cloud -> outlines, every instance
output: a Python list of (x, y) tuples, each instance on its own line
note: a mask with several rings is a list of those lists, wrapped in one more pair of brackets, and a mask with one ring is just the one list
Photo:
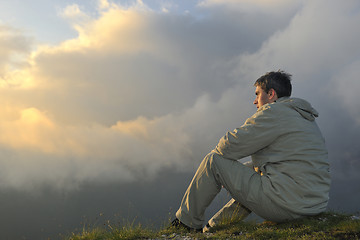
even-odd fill
[(359, 161), (359, 155), (353, 143), (359, 141), (360, 132), (359, 121), (359, 103), (356, 93), (360, 87), (356, 77), (360, 72), (359, 63), (360, 53), (355, 43), (360, 39), (360, 31), (355, 27), (360, 17), (359, 12), (353, 9), (358, 9), (358, 2), (350, 1), (345, 4), (334, 2), (325, 5), (323, 1), (313, 1), (307, 3), (294, 17), (286, 28), (282, 31), (278, 32), (265, 41), (261, 48), (256, 53), (239, 55), (236, 73), (240, 77), (256, 77), (262, 69), (281, 69), (286, 70), (293, 74), (294, 95), (308, 99), (320, 112), (319, 125), (323, 130), (329, 149), (329, 157), (332, 164), (332, 173), (334, 179), (347, 177), (353, 179), (358, 179), (358, 165), (353, 163)]
[[(260, 50), (253, 54), (239, 56), (239, 75), (243, 72), (248, 73), (250, 68), (257, 75), (256, 69), (273, 69), (284, 68), (293, 73), (295, 77), (294, 84), (296, 93), (300, 93), (315, 101), (319, 101), (321, 97), (330, 98), (338, 98), (341, 103), (346, 99), (352, 98), (355, 105), (357, 104), (352, 94), (348, 94), (344, 82), (348, 85), (352, 85), (356, 90), (358, 87), (354, 76), (356, 71), (354, 66), (357, 66), (360, 56), (360, 52), (355, 43), (360, 37), (360, 32), (356, 27), (356, 22), (360, 20), (360, 14), (354, 12), (350, 13), (357, 3), (352, 1), (345, 4), (341, 4), (333, 2), (325, 6), (322, 5), (322, 1), (313, 1), (305, 6), (292, 20), (288, 27), (284, 30), (275, 34), (265, 42)], [(354, 106), (344, 105), (351, 112)], [(346, 74), (346, 78), (342, 79), (342, 74)], [(322, 6), (322, 11), (318, 11), (319, 6)], [(322, 106), (328, 109), (331, 105)]]
[(8, 80), (6, 76), (7, 72), (22, 66), (27, 62), (23, 60), (24, 54), (25, 56), (30, 53), (32, 41), (31, 38), (23, 36), (23, 34), (20, 30), (7, 25), (0, 22), (0, 78), (4, 81)]
[(272, 14), (277, 13), (282, 15), (286, 12), (293, 9), (294, 7), (298, 7), (301, 3), (301, 1), (291, 1), (291, 2), (284, 0), (276, 0), (271, 2), (264, 0), (257, 0), (253, 1), (249, 0), (204, 0), (197, 4), (201, 7), (217, 7), (215, 8), (223, 7), (229, 10), (235, 10), (240, 12), (253, 14), (254, 13), (267, 13)]
[(360, 90), (360, 83), (356, 80), (358, 77), (360, 66), (360, 58), (355, 59), (344, 66), (333, 76), (331, 80), (331, 84), (329, 87), (329, 91), (334, 90), (334, 94), (341, 102), (343, 108), (347, 109), (349, 115), (355, 120), (357, 124), (360, 124), (360, 106), (358, 100), (357, 94)]
[[(344, 121), (353, 127), (353, 133), (359, 133), (359, 108), (356, 94), (358, 90), (359, 52), (357, 45), (360, 35), (357, 26), (360, 14), (355, 11), (357, 2), (351, 1), (346, 3), (313, 1), (302, 4), (277, 1), (275, 5), (289, 10), (279, 14), (278, 8), (258, 1), (254, 2), (246, 1), (240, 6), (233, 1), (222, 2), (204, 1), (198, 6), (198, 11), (205, 13), (202, 18), (189, 14), (177, 15), (153, 11), (140, 1), (128, 6), (121, 6), (109, 1), (99, 1), (97, 15), (87, 14), (78, 5), (69, 5), (63, 12), (76, 27), (79, 36), (54, 46), (40, 46), (30, 54), (26, 44), (4, 54), (2, 66), (6, 66), (16, 52), (28, 54), (24, 65), (15, 69), (1, 68), (7, 79), (0, 84), (0, 100), (3, 104), (0, 116), (0, 150), (3, 157), (0, 162), (2, 188), (34, 188), (43, 184), (53, 185), (60, 189), (76, 188), (83, 182), (133, 181), (139, 178), (151, 178), (165, 168), (172, 168), (179, 171), (192, 171), (197, 167), (203, 156), (215, 146), (218, 140), (225, 132), (241, 125), (256, 109), (252, 106), (253, 82), (266, 71), (282, 69), (294, 74), (294, 94), (309, 100), (320, 113), (319, 123), (330, 147), (330, 158), (336, 168), (336, 176), (340, 178), (342, 170), (338, 168), (340, 159), (346, 154), (348, 167), (351, 159), (357, 159), (358, 153), (344, 144), (337, 144), (340, 135), (352, 146), (357, 134), (345, 139), (349, 131), (340, 128), (332, 130)], [(2, 41), (8, 43), (14, 38), (14, 34), (5, 36)], [(25, 43), (27, 38), (18, 33), (15, 37)], [(75, 18), (86, 15), (80, 25)], [(334, 116), (335, 109), (343, 114)]]
[(82, 11), (80, 9), (79, 5), (75, 4), (71, 4), (73, 5), (69, 5), (59, 14), (65, 18), (70, 18), (70, 19), (86, 17), (87, 15)]
[[(88, 180), (104, 181), (108, 180), (112, 181), (116, 180), (125, 181), (133, 180), (141, 174), (142, 178), (150, 177), (161, 168), (174, 165), (183, 168), (187, 166), (187, 161), (181, 161), (181, 157), (185, 159), (190, 155), (187, 147), (188, 137), (186, 133), (181, 133), (181, 125), (176, 129), (168, 125), (173, 119), (161, 118), (153, 120), (142, 118), (127, 122), (119, 122), (109, 128), (95, 123), (90, 126), (77, 126), (61, 125), (44, 113), (34, 108), (30, 108), (21, 111), (18, 116), (1, 122), (2, 135), (0, 140), (1, 150), (4, 157), (1, 162), (2, 172), (2, 187), (21, 187), (29, 185), (32, 187), (53, 184), (61, 188), (73, 188), (82, 182)], [(141, 164), (151, 163), (151, 166), (142, 167)]]

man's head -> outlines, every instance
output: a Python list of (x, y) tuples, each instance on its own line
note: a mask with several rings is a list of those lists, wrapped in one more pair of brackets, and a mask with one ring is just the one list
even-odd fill
[(256, 88), (255, 92), (256, 96), (255, 101), (254, 99), (254, 104), (256, 104), (258, 108), (265, 104), (275, 102), (278, 98), (285, 97), (290, 97), (292, 89), (291, 80), (291, 75), (285, 72), (278, 70), (280, 71), (274, 72), (269, 72), (257, 79), (254, 85)]

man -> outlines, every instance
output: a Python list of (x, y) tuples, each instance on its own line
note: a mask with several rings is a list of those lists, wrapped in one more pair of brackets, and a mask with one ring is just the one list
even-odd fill
[[(305, 99), (290, 98), (292, 89), (291, 80), (291, 75), (282, 71), (268, 73), (259, 78), (254, 84), (256, 97), (254, 103), (258, 108), (257, 112), (240, 127), (222, 137), (217, 146), (202, 161), (182, 200), (180, 207), (172, 224), (176, 226), (181, 226), (191, 230), (201, 231), (204, 221), (204, 212), (221, 189), (222, 185), (233, 197), (222, 209), (211, 218), (203, 230), (205, 231), (214, 226), (225, 216), (230, 216), (235, 212), (244, 218), (252, 212), (270, 221), (281, 222), (306, 216), (318, 214), (326, 210), (329, 198), (330, 178), (326, 147), (321, 133), (315, 121), (318, 114)], [(251, 155), (252, 161), (248, 164), (242, 164), (237, 160)]]

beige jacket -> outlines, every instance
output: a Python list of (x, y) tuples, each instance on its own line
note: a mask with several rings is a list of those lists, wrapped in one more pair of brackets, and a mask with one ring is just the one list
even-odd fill
[(329, 199), (330, 177), (326, 146), (324, 140), (315, 120), (318, 115), (317, 111), (305, 100), (294, 98), (280, 98), (274, 103), (264, 105), (239, 128), (227, 133), (219, 142), (217, 146), (213, 151), (224, 158), (232, 160), (236, 160), (251, 155), (253, 164), (261, 172), (262, 186), (264, 193), (278, 205), (291, 212), (302, 215), (311, 215), (325, 211)]

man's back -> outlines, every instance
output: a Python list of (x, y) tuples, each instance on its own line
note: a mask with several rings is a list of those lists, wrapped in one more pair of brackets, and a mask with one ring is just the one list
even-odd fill
[(324, 211), (327, 205), (330, 185), (330, 178), (326, 147), (323, 138), (315, 120), (318, 114), (307, 102), (301, 99), (287, 98), (281, 98), (275, 103), (264, 105), (249, 121), (262, 126), (258, 126), (262, 131), (264, 135), (272, 135), (272, 142), (264, 148), (251, 155), (254, 166), (257, 167), (262, 174), (263, 192), (275, 202), (290, 211), (299, 214), (316, 214)]

